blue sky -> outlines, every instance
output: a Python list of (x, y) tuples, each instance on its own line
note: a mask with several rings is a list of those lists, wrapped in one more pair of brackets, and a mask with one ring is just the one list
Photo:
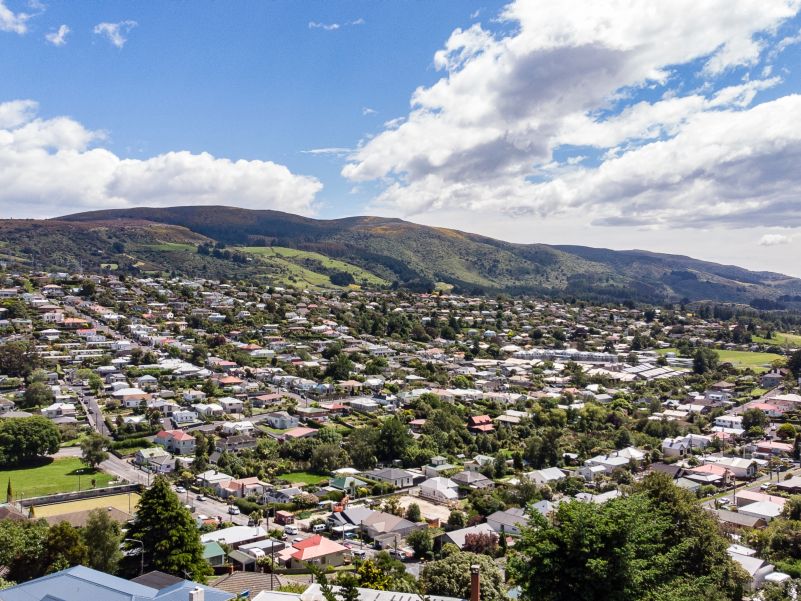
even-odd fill
[[(406, 114), (413, 89), (437, 80), (431, 58), (455, 27), (472, 25), (471, 13), (486, 11), (493, 4), (467, 1), (417, 2), (149, 2), (107, 1), (95, 3), (48, 2), (42, 14), (29, 20), (25, 36), (0, 34), (0, 56), (14, 58), (0, 63), (0, 101), (31, 98), (39, 102), (39, 115), (46, 118), (68, 115), (90, 129), (109, 132), (103, 146), (122, 157), (143, 158), (173, 150), (206, 151), (221, 158), (270, 160), (289, 166), (293, 172), (311, 174), (324, 181), (316, 215), (334, 217), (362, 212), (369, 198), (364, 194), (350, 194), (352, 186), (339, 175), (342, 161), (329, 155), (303, 153), (318, 148), (352, 148), (364, 135), (379, 131), (384, 121)], [(136, 21), (121, 49), (92, 31), (97, 23)], [(71, 28), (63, 47), (52, 46), (42, 38), (65, 23)], [(38, 12), (27, 3), (8, 0), (6, 6), (19, 11)]]
[(515, 241), (649, 249), (801, 275), (795, 256), (801, 251), (801, 94), (801, 0), (673, 0), (665, 4), (631, 0), (566, 0), (342, 2), (179, 2), (0, 0), (0, 212), (15, 217), (44, 217), (97, 208), (191, 204), (224, 204), (285, 210), (326, 219), (364, 213), (397, 216), (428, 224), (454, 227)]

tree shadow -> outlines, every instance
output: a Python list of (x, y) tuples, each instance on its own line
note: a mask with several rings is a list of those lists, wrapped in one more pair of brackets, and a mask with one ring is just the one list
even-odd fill
[(50, 457), (37, 457), (30, 460), (16, 464), (6, 464), (0, 466), (0, 475), (4, 471), (31, 469), (40, 468), (52, 464), (55, 458)]

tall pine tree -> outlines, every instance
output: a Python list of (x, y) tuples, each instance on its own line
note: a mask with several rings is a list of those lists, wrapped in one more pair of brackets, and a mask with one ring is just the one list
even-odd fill
[(127, 537), (142, 541), (145, 555), (145, 563), (152, 568), (181, 577), (186, 577), (204, 584), (207, 576), (211, 574), (211, 568), (203, 557), (203, 547), (200, 540), (200, 536), (190, 513), (181, 503), (178, 497), (171, 489), (166, 479), (160, 476), (155, 479), (152, 487), (144, 492), (138, 505), (136, 517), (132, 526), (128, 533)]

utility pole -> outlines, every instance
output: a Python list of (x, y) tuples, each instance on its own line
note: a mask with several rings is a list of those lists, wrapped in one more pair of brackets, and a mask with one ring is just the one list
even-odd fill
[(143, 542), (137, 539), (126, 538), (123, 542), (135, 543), (140, 545), (140, 577), (143, 573), (144, 565), (144, 546)]

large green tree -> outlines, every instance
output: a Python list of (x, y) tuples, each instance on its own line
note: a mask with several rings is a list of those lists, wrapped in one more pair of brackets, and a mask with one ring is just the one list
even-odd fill
[(46, 541), (43, 562), (44, 573), (56, 572), (73, 566), (86, 564), (88, 559), (88, 550), (80, 531), (65, 520), (53, 526), (49, 529)]
[(109, 516), (108, 512), (101, 508), (90, 511), (88, 519), (82, 530), (82, 536), (88, 550), (87, 557), (87, 566), (111, 574), (115, 573), (122, 558), (122, 554), (120, 550), (121, 536), (120, 525)]
[(377, 452), (382, 458), (392, 460), (401, 458), (406, 448), (413, 441), (406, 424), (401, 421), (397, 416), (392, 416), (384, 421), (379, 432), (377, 448)]
[(530, 528), (526, 528), (510, 562), (510, 573), (522, 587), (524, 601), (641, 601), (705, 599), (711, 601), (735, 601), (741, 597), (744, 575), (726, 554), (727, 543), (713, 518), (704, 512), (693, 495), (673, 485), (669, 478), (657, 473), (648, 477), (628, 496), (599, 505), (575, 501), (560, 504), (552, 522), (534, 514)]
[(163, 476), (158, 476), (151, 487), (143, 493), (137, 508), (136, 518), (126, 536), (143, 542), (146, 563), (152, 568), (182, 577), (187, 574), (191, 579), (203, 583), (211, 572), (210, 566), (203, 557), (203, 547), (200, 540), (200, 536), (190, 513), (181, 503), (177, 495), (172, 491), (168, 482)]
[(49, 420), (41, 416), (34, 416), (27, 418), (14, 418), (0, 420), (0, 465), (17, 465), (26, 463), (38, 457), (54, 453), (59, 450), (60, 434), (58, 428)]
[(438, 595), (470, 599), (471, 566), (478, 565), (480, 569), (481, 595), (481, 601), (500, 601), (506, 598), (503, 575), (493, 560), (487, 556), (464, 552), (459, 552), (442, 559), (425, 564), (420, 577), (420, 584), (424, 592), (429, 595)]
[(7, 519), (0, 521), (0, 564), (8, 569), (7, 579), (17, 582), (23, 582), (43, 575), (42, 564), (48, 533), (48, 525), (44, 520), (32, 521), (16, 521)]
[(3, 374), (14, 377), (25, 377), (39, 365), (41, 361), (33, 343), (29, 341), (13, 341), (0, 345), (0, 374)]
[(36, 381), (31, 383), (27, 386), (24, 394), (19, 402), (21, 408), (26, 409), (48, 405), (52, 403), (54, 399), (54, 395), (50, 386), (42, 382)]

